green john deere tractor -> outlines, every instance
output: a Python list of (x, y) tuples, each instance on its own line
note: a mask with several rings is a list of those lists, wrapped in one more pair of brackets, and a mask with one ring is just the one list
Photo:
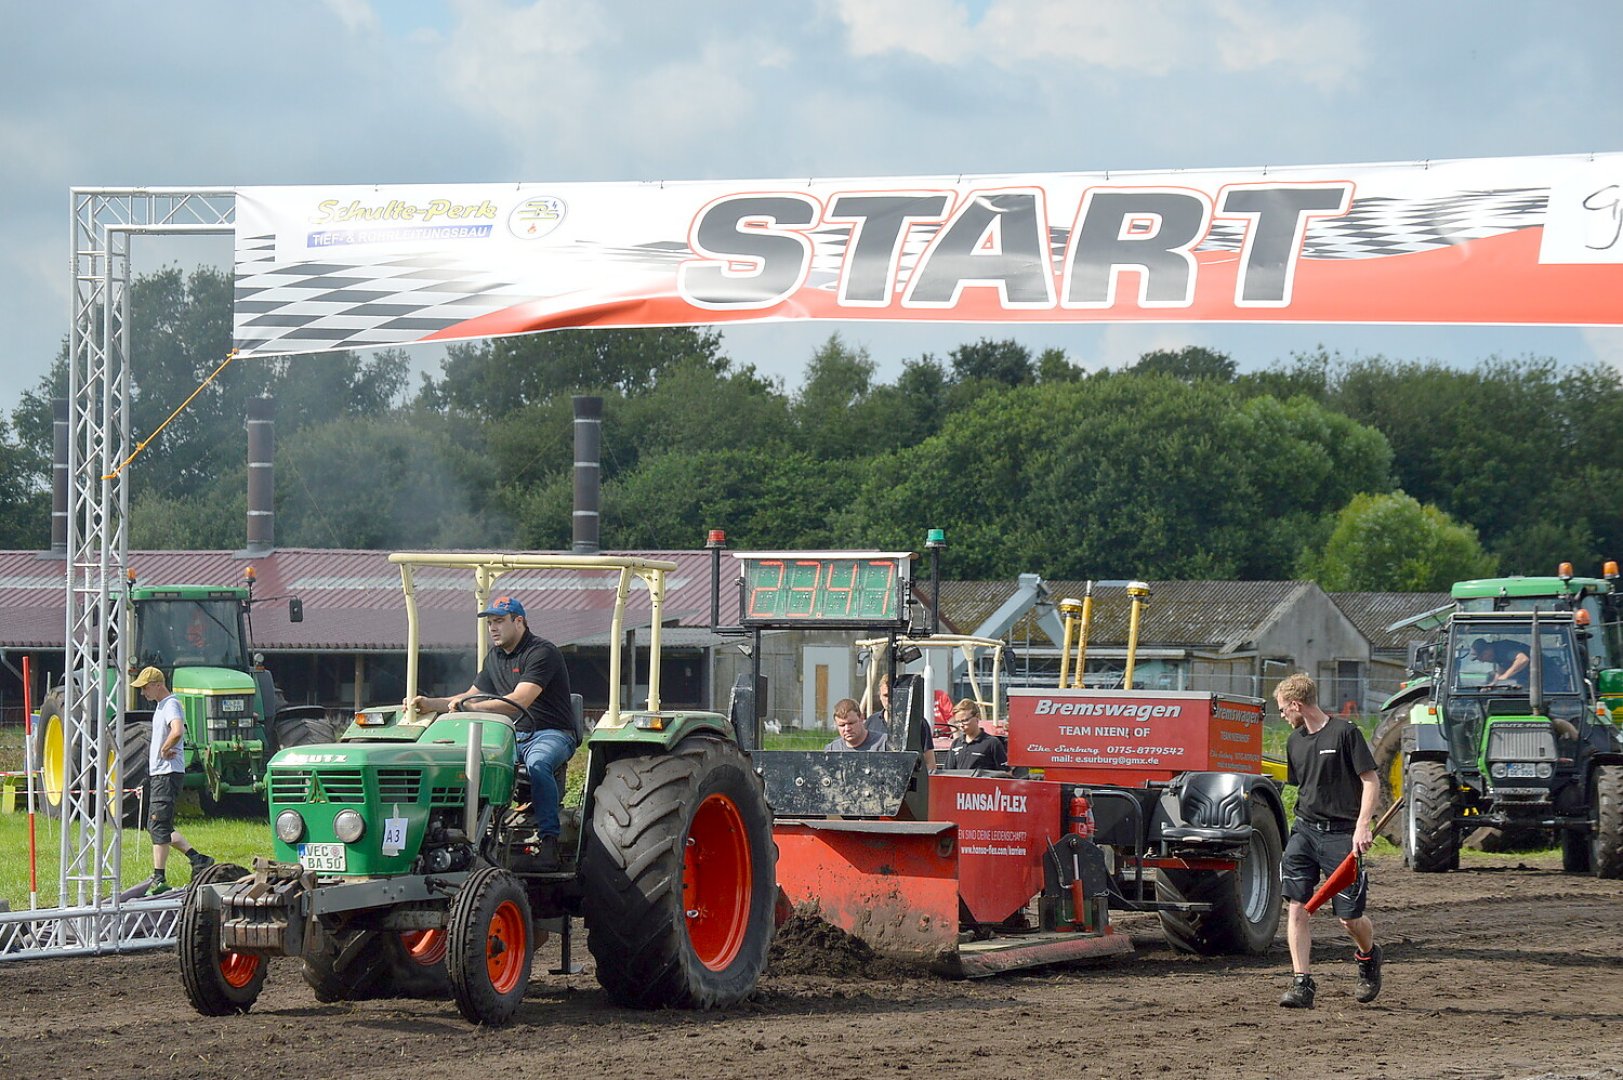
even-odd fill
[[(304, 978), (322, 1002), (394, 995), (451, 997), (468, 1021), (493, 1025), (508, 1022), (524, 997), (534, 950), (549, 930), (560, 933), (569, 973), (572, 918), (583, 916), (598, 979), (615, 1003), (636, 1007), (725, 1008), (749, 995), (764, 967), (774, 925), (776, 849), (761, 781), (736, 741), (734, 720), (716, 713), (659, 709), (659, 631), (667, 561), (600, 555), (396, 554), (408, 603), (407, 702), (417, 695), (419, 637), (414, 575), (423, 567), (466, 569), (473, 579), (471, 616), (488, 605), (493, 581), (512, 570), (548, 569), (551, 578), (615, 574), (606, 712), (587, 736), (588, 768), (581, 804), (562, 807), (561, 867), (542, 867), (529, 840), (527, 776), (516, 764), (512, 718), (466, 699), (461, 712), (434, 715), (395, 705), (363, 710), (338, 743), (282, 750), (269, 763), (269, 787), (275, 858), (256, 859), (252, 872), (236, 866), (210, 868), (185, 900), (178, 931), (183, 980), (190, 1002), (205, 1016), (247, 1011), (261, 991), (269, 955), (301, 956)], [(646, 585), (651, 608), (647, 709), (623, 708), (619, 694), (625, 609), (631, 585)]]
[(1591, 673), (1606, 687), (1618, 682), (1616, 669), (1593, 669), (1586, 626), (1578, 611), (1532, 610), (1455, 611), (1419, 657), (1426, 672), (1423, 692), (1410, 703), (1399, 737), (1400, 791), (1405, 800), (1399, 833), (1409, 867), (1422, 873), (1457, 869), (1461, 837), (1479, 827), (1492, 827), (1514, 834), (1559, 835), (1565, 871), (1623, 878), (1623, 733), (1596, 691)]
[[(150, 665), (162, 669), (185, 714), (186, 788), (199, 791), (206, 802), (214, 806), (234, 799), (262, 799), (266, 761), (276, 749), (332, 740), (340, 729), (329, 722), (322, 706), (285, 706), (271, 676), (251, 651), (249, 621), (253, 601), (251, 577), (246, 587), (188, 585), (131, 587), (126, 596), (124, 624), (133, 646), (129, 654), (132, 673)], [(147, 776), (152, 710), (137, 691), (127, 691), (123, 743), (113, 750), (106, 769), (110, 803), (121, 803), (127, 818), (135, 812)], [(62, 812), (66, 767), (75, 749), (67, 747), (61, 688), (47, 695), (33, 728), (33, 760), (38, 763), (42, 809), (53, 818)], [(110, 697), (124, 691), (127, 682), (110, 669), (105, 673)], [(302, 605), (292, 600), (289, 617), (302, 621)]]

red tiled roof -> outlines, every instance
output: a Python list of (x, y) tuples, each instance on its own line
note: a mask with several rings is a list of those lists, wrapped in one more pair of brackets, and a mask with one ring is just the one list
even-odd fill
[[(405, 648), (406, 618), (399, 570), (384, 551), (281, 549), (255, 560), (220, 551), (139, 551), (128, 556), (141, 584), (240, 585), (244, 568), (254, 566), (257, 577), (253, 618), (254, 647), (266, 651), (391, 651)], [(525, 603), (535, 631), (563, 645), (608, 631), (617, 578), (610, 572), (511, 571), (499, 578), (496, 593), (510, 593)], [(0, 648), (63, 648), (65, 632), (66, 562), (41, 558), (34, 552), (4, 551), (0, 553)], [(415, 575), (424, 649), (460, 649), (474, 645), (476, 632), (471, 571), (422, 569)], [(674, 561), (679, 568), (666, 577), (665, 624), (708, 626), (710, 585), (709, 553), (701, 551), (608, 552)], [(647, 625), (649, 613), (646, 589), (634, 584), (627, 602), (628, 625)], [(296, 595), (304, 604), (304, 622), (289, 623), (286, 604), (270, 600)]]

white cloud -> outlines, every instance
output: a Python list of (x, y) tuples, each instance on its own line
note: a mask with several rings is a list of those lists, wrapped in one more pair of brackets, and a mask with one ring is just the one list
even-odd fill
[(346, 29), (351, 32), (361, 31), (372, 32), (377, 30), (380, 24), (378, 16), (368, 0), (324, 0), (327, 6), (343, 23)]
[(1021, 70), (1035, 63), (1063, 64), (1157, 76), (1216, 66), (1229, 73), (1278, 68), (1323, 89), (1342, 85), (1366, 62), (1360, 25), (1352, 19), (1331, 10), (1302, 15), (1297, 4), (1272, 0), (1226, 0), (1204, 8), (1173, 0), (991, 0), (974, 25), (965, 7), (955, 0), (892, 0), (880, 5), (867, 0), (834, 0), (834, 11), (847, 28), (851, 50), (857, 57), (904, 51), (943, 66), (984, 63)]
[(1596, 359), (1623, 372), (1623, 328), (1617, 327), (1585, 328), (1580, 331), (1580, 337), (1589, 348)]

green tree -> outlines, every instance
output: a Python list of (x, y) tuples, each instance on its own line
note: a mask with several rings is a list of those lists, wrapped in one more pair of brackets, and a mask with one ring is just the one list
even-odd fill
[(1132, 374), (1164, 374), (1187, 382), (1205, 379), (1227, 383), (1234, 380), (1237, 368), (1235, 363), (1227, 354), (1199, 346), (1190, 345), (1176, 350), (1156, 350), (1144, 353), (1137, 362), (1127, 369)]
[(565, 330), (454, 344), (448, 348), (440, 379), (426, 382), (418, 398), (425, 406), (491, 419), (578, 393), (638, 394), (652, 388), (661, 372), (677, 364), (698, 362), (722, 370), (721, 334), (701, 327)]
[(940, 433), (917, 446), (872, 460), (853, 513), (871, 527), (872, 543), (912, 545), (923, 527), (944, 527), (952, 544), (951, 573), (965, 577), (994, 577), (1030, 571), (1053, 577), (1194, 577), (1275, 576), (1280, 567), (1257, 556), (1258, 550), (1293, 559), (1306, 535), (1280, 530), (1270, 510), (1286, 505), (1309, 519), (1335, 512), (1348, 483), (1382, 483), (1389, 452), (1380, 436), (1340, 422), (1310, 402), (1252, 405), (1231, 385), (1117, 373), (1073, 383), (1014, 388), (986, 395), (976, 408), (951, 415)]
[(1322, 551), (1303, 555), (1298, 573), (1317, 582), (1328, 591), (1447, 591), (1454, 581), (1490, 576), (1497, 572), (1497, 559), (1483, 550), (1474, 529), (1451, 519), (1448, 514), (1401, 492), (1380, 495), (1362, 494), (1353, 498), (1337, 517), (1336, 524)]
[(1035, 371), (1029, 349), (1012, 339), (995, 340), (983, 338), (974, 343), (957, 346), (948, 353), (954, 377), (959, 383), (981, 381), (1009, 386), (1027, 385), (1035, 381)]
[(0, 414), (0, 548), (44, 550), (50, 544), (50, 494), (41, 483), (37, 469), (31, 466), (30, 454), (27, 448), (13, 440), (9, 426), (4, 416)]
[(817, 457), (831, 459), (863, 456), (867, 451), (871, 415), (866, 408), (873, 383), (875, 365), (865, 348), (852, 349), (835, 333), (809, 359), (801, 387), (794, 397), (791, 415), (796, 427), (799, 446)]

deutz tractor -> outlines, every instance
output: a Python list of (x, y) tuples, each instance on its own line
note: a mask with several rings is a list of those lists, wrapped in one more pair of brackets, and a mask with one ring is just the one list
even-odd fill
[(1428, 693), (1411, 708), (1401, 737), (1402, 789), (1407, 811), (1401, 838), (1409, 867), (1422, 873), (1457, 869), (1462, 834), (1480, 826), (1559, 833), (1566, 872), (1590, 872), (1602, 878), (1623, 878), (1623, 734), (1589, 681), (1585, 640), (1578, 611), (1515, 611), (1453, 612), (1436, 643), (1422, 651), (1422, 662), (1429, 671)]
[[(257, 799), (263, 795), (265, 763), (274, 749), (330, 740), (337, 733), (321, 706), (284, 706), (271, 677), (251, 651), (249, 626), (253, 581), (251, 567), (244, 587), (188, 585), (130, 587), (123, 621), (131, 643), (129, 654), (132, 673), (150, 664), (163, 670), (186, 715), (186, 787), (200, 792), (214, 806), (235, 797)], [(126, 816), (134, 813), (147, 773), (152, 710), (111, 668), (106, 673), (110, 695), (126, 692), (124, 736), (107, 770), (110, 803), (122, 802)], [(58, 689), (47, 695), (34, 728), (34, 760), (39, 764), (43, 810), (52, 817), (61, 813), (67, 756), (62, 691)], [(302, 604), (290, 601), (290, 618), (302, 622)]]
[[(1403, 741), (1413, 713), (1419, 714), (1434, 703), (1433, 670), (1435, 638), (1446, 633), (1450, 616), (1457, 612), (1530, 611), (1573, 612), (1584, 673), (1615, 720), (1623, 722), (1623, 612), (1615, 586), (1618, 570), (1616, 562), (1606, 562), (1603, 577), (1575, 577), (1570, 563), (1562, 563), (1556, 576), (1519, 576), (1461, 581), (1452, 586), (1452, 604), (1398, 625), (1432, 633), (1432, 644), (1411, 646), (1410, 672), (1400, 689), (1381, 705), (1382, 717), (1370, 739), (1382, 785), (1382, 811), (1403, 794)], [(1547, 834), (1517, 828), (1509, 831), (1493, 830), (1502, 843), (1516, 846), (1549, 842)], [(1402, 846), (1406, 825), (1403, 817), (1382, 817), (1390, 823), (1384, 831), (1389, 841)]]
[[(301, 956), (303, 976), (319, 1000), (330, 1002), (382, 995), (449, 996), (469, 1022), (494, 1025), (511, 1020), (529, 981), (533, 951), (552, 931), (562, 934), (563, 972), (575, 973), (570, 958), (572, 918), (583, 916), (597, 977), (613, 1002), (634, 1007), (725, 1008), (751, 993), (764, 966), (774, 926), (776, 850), (762, 784), (736, 740), (733, 720), (720, 714), (659, 708), (659, 639), (665, 574), (677, 568), (672, 562), (602, 555), (392, 554), (401, 571), (408, 613), (407, 703), (417, 697), (419, 628), (414, 573), (424, 567), (462, 569), (473, 577), (471, 615), (488, 607), (492, 583), (509, 571), (541, 569), (584, 577), (608, 572), (614, 590), (606, 711), (585, 738), (589, 758), (581, 804), (562, 808), (561, 867), (543, 867), (530, 837), (528, 776), (516, 763), (513, 717), (478, 707), (493, 698), (464, 698), (459, 712), (435, 715), (396, 705), (365, 709), (336, 744), (282, 750), (269, 763), (269, 786), (275, 857), (256, 859), (251, 873), (239, 866), (210, 867), (186, 897), (178, 928), (184, 987), (193, 1006), (206, 1016), (246, 1012), (261, 992), (269, 955)], [(633, 582), (647, 586), (651, 611), (646, 710), (623, 708), (619, 695), (625, 606)]]

